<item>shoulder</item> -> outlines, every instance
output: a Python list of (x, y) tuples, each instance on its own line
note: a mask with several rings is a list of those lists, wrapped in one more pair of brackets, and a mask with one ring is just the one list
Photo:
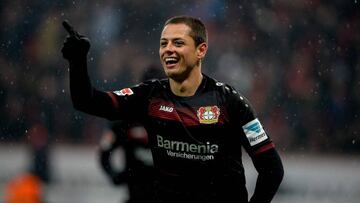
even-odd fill
[(137, 84), (123, 88), (119, 90), (112, 91), (112, 93), (113, 93), (118, 96), (132, 96), (138, 97), (136, 96), (147, 97), (145, 96), (150, 94), (149, 93), (153, 92), (153, 90), (157, 89), (163, 85), (160, 84), (162, 84), (161, 80), (157, 79), (150, 79), (152, 80), (147, 80)]
[(147, 80), (140, 83), (132, 87), (133, 90), (142, 94), (140, 95), (144, 97), (149, 97), (155, 94), (157, 94), (163, 91), (166, 87), (168, 83), (168, 80), (166, 79), (150, 79), (152, 80)]
[(168, 79), (166, 78), (162, 78), (164, 79), (153, 79), (144, 81), (136, 85), (137, 86), (144, 86), (159, 87), (163, 86), (168, 84)]
[(152, 80), (147, 80), (137, 84), (130, 88), (134, 89), (138, 89), (142, 90), (147, 91), (154, 89), (159, 89), (157, 88), (162, 87), (165, 82), (165, 79), (150, 79)]
[(242, 93), (237, 90), (231, 85), (210, 77), (209, 76), (205, 76), (208, 78), (209, 86), (219, 93), (220, 96), (223, 97), (226, 102), (227, 103), (232, 106), (234, 105), (242, 109), (242, 108), (246, 109), (251, 106), (247, 98)]
[(137, 84), (136, 86), (135, 84), (135, 87), (140, 86), (155, 86), (160, 85), (162, 80), (158, 79), (149, 79), (151, 80), (146, 80), (142, 82)]
[(233, 86), (226, 83), (218, 80), (214, 78), (208, 76), (204, 76), (207, 77), (208, 85), (213, 89), (218, 92), (222, 95), (226, 95), (224, 96), (229, 97), (231, 98), (234, 97), (238, 97), (242, 96), (241, 93), (236, 90)]

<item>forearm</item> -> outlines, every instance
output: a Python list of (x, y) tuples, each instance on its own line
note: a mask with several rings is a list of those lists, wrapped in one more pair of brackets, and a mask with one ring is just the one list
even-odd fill
[(270, 203), (277, 191), (279, 187), (284, 175), (284, 171), (282, 163), (280, 157), (275, 149), (270, 149), (260, 154), (253, 158), (254, 165), (257, 170), (259, 174), (257, 180), (255, 189), (254, 194), (251, 199), (249, 203)]
[(89, 39), (75, 31), (71, 25), (66, 21), (62, 22), (64, 27), (69, 34), (65, 41), (61, 50), (62, 54), (65, 59), (69, 61), (70, 69), (70, 93), (74, 108), (83, 112), (94, 115), (110, 119), (114, 119), (117, 108), (112, 97), (105, 92), (98, 91), (92, 86), (88, 75), (87, 66), (87, 55), (89, 51), (90, 47), (90, 43)]
[(114, 119), (114, 113), (116, 110), (112, 100), (106, 92), (102, 92), (95, 89), (92, 85), (88, 74), (87, 67), (87, 63), (86, 58), (70, 62), (70, 90), (72, 102), (75, 109), (82, 111), (89, 114), (98, 116), (110, 119)]
[(91, 101), (93, 97), (93, 88), (90, 81), (88, 74), (87, 67), (87, 63), (86, 58), (85, 58), (74, 61), (70, 61), (69, 63), (70, 69), (70, 92), (72, 101), (75, 108), (79, 110), (83, 110), (83, 108), (85, 108), (89, 101)]

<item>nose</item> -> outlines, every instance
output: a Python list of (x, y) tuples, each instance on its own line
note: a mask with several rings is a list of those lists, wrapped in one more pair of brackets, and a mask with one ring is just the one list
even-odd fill
[(172, 43), (170, 41), (169, 44), (168, 42), (164, 48), (164, 52), (173, 52), (174, 51), (174, 47)]

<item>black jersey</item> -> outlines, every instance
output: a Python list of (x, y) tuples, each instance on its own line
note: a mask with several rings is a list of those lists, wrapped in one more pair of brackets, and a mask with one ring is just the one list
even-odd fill
[[(170, 89), (168, 80), (154, 80), (142, 83), (133, 87), (111, 92), (101, 92), (94, 89), (89, 90), (90, 86), (83, 85), (87, 90), (75, 86), (71, 87), (74, 106), (85, 112), (107, 118), (111, 120), (129, 120), (142, 123), (148, 132), (154, 163), (159, 172), (158, 195), (158, 202), (248, 202), (244, 172), (241, 159), (242, 147), (253, 157), (274, 147), (273, 143), (264, 130), (248, 101), (232, 87), (205, 75), (194, 96), (186, 97), (175, 96)], [(81, 102), (79, 98), (87, 100)]]

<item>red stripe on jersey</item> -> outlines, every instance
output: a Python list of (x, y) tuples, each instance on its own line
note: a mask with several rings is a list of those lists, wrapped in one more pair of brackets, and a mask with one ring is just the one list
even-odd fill
[(118, 102), (115, 95), (113, 94), (115, 93), (110, 92), (106, 92), (110, 97), (112, 101), (115, 108), (118, 108), (119, 106)]
[(275, 147), (274, 143), (270, 142), (272, 143), (265, 144), (267, 145), (262, 146), (258, 149), (256, 150), (254, 154), (257, 155), (261, 153), (266, 151)]
[(150, 104), (148, 110), (148, 114), (151, 116), (168, 120), (172, 120), (176, 121), (181, 122), (181, 120), (175, 109), (175, 107), (173, 103), (160, 99), (158, 99), (154, 98), (156, 99), (151, 99)]
[(190, 126), (199, 125), (200, 123), (198, 118), (196, 114), (196, 111), (191, 110), (193, 109), (183, 108), (179, 108), (178, 107), (177, 112), (181, 119), (182, 117), (183, 124), (186, 126)]

